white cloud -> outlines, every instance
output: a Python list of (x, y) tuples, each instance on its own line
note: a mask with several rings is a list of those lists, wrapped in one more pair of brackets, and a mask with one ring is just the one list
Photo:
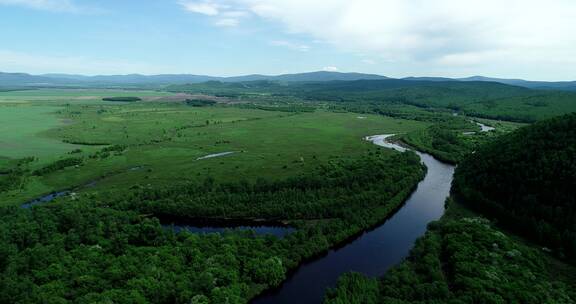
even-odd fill
[(566, 70), (565, 65), (573, 62), (576, 51), (576, 0), (428, 0), (222, 0), (218, 2), (242, 11), (248, 11), (264, 20), (282, 25), (287, 33), (305, 35), (312, 40), (323, 41), (351, 53), (365, 53), (372, 57), (378, 57), (380, 62), (393, 62), (397, 64), (414, 64), (448, 67), (452, 66), (478, 68), (490, 64), (503, 63), (512, 71), (514, 66), (525, 69), (525, 65), (538, 65), (540, 71), (547, 70), (552, 73), (554, 68)]
[(340, 70), (337, 67), (333, 66), (328, 66), (326, 68), (325, 66), (322, 70), (324, 71), (331, 72), (337, 72)]
[(289, 49), (302, 52), (306, 52), (310, 50), (310, 46), (306, 45), (283, 40), (276, 40), (270, 42), (271, 45), (276, 46), (289, 48)]
[(0, 0), (0, 5), (20, 6), (34, 9), (51, 11), (58, 12), (79, 12), (83, 10), (70, 0)]
[(363, 58), (362, 63), (370, 65), (374, 65), (378, 63), (377, 62), (371, 59), (364, 59)]
[(224, 6), (211, 1), (180, 1), (179, 4), (186, 10), (190, 12), (195, 13), (201, 14), (209, 16), (216, 16), (220, 14), (220, 10)]
[(223, 27), (234, 27), (238, 26), (240, 21), (238, 19), (234, 18), (219, 18), (221, 19), (217, 19), (214, 23), (216, 26)]
[(213, 25), (220, 27), (236, 27), (240, 24), (241, 20), (250, 16), (249, 12), (245, 10), (238, 10), (224, 1), (205, 0), (201, 1), (184, 0), (180, 0), (179, 3), (186, 11), (211, 17), (214, 19)]
[(241, 18), (248, 17), (249, 15), (249, 13), (245, 11), (241, 11), (230, 10), (226, 11), (223, 11), (221, 15), (228, 18)]

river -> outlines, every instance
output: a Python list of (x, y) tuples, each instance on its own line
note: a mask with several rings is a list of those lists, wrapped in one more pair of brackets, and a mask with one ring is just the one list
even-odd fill
[(487, 132), (491, 131), (496, 129), (495, 128), (490, 126), (488, 126), (479, 122), (476, 122), (477, 125), (481, 127), (481, 132)]
[[(371, 277), (382, 277), (389, 268), (399, 263), (408, 255), (416, 240), (426, 232), (427, 226), (430, 222), (437, 220), (443, 215), (445, 201), (449, 194), (455, 167), (438, 161), (428, 154), (416, 152), (428, 169), (425, 177), (418, 185), (401, 209), (383, 224), (376, 228), (363, 234), (352, 242), (341, 248), (329, 251), (327, 255), (302, 265), (277, 289), (265, 293), (251, 302), (255, 304), (281, 304), (285, 303), (312, 304), (322, 303), (326, 289), (335, 286), (339, 277), (348, 272), (359, 272)], [(371, 142), (382, 147), (390, 148), (403, 152), (406, 148), (387, 141), (391, 135), (379, 135), (366, 138)]]
[[(371, 277), (382, 277), (389, 268), (399, 263), (408, 255), (416, 240), (424, 234), (429, 223), (438, 219), (443, 215), (445, 201), (449, 194), (454, 170), (453, 166), (438, 161), (428, 154), (415, 151), (427, 168), (426, 175), (405, 203), (391, 218), (381, 225), (363, 234), (348, 244), (340, 248), (329, 251), (325, 256), (303, 264), (277, 289), (268, 291), (251, 302), (255, 304), (281, 304), (285, 303), (312, 304), (321, 303), (327, 288), (335, 286), (339, 277), (345, 273), (353, 271), (362, 273)], [(251, 230), (258, 235), (268, 234), (275, 235), (280, 238), (294, 231), (290, 228), (270, 227), (257, 225), (250, 227), (234, 227), (238, 230)], [(365, 138), (379, 146), (403, 152), (407, 149), (386, 140), (393, 135), (378, 135)], [(207, 227), (188, 225), (174, 227), (177, 231), (182, 230), (198, 233), (222, 233), (225, 228), (219, 227)], [(22, 205), (23, 209), (37, 205), (49, 202), (58, 197), (67, 195), (70, 191), (63, 191), (50, 194)], [(483, 132), (491, 130), (482, 127)], [(221, 153), (225, 155), (232, 153)]]

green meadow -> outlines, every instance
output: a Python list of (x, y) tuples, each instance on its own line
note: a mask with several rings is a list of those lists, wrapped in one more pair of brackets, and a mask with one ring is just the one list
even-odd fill
[[(6, 104), (0, 107), (0, 115), (8, 122), (2, 126), (1, 144), (12, 149), (2, 149), (3, 160), (33, 156), (39, 158), (28, 165), (33, 169), (42, 168), (48, 161), (80, 156), (84, 162), (79, 166), (68, 167), (40, 176), (29, 176), (22, 188), (0, 194), (3, 202), (11, 204), (21, 203), (45, 193), (90, 184), (91, 186), (77, 190), (91, 192), (122, 190), (137, 186), (160, 186), (183, 182), (199, 181), (209, 176), (222, 181), (239, 179), (254, 180), (258, 178), (279, 179), (308, 172), (334, 160), (357, 158), (376, 148), (362, 139), (366, 136), (378, 134), (405, 133), (428, 127), (428, 123), (397, 119), (376, 115), (361, 115), (353, 113), (337, 113), (320, 110), (314, 112), (298, 113), (241, 108), (232, 106), (194, 107), (179, 103), (140, 102), (127, 104), (78, 100), (63, 104), (44, 104), (37, 100), (22, 99), (27, 102)], [(102, 148), (121, 146), (123, 150), (94, 157)], [(221, 157), (198, 159), (209, 155), (227, 152), (235, 152)], [(90, 91), (86, 94), (106, 96), (107, 92)], [(71, 92), (69, 96), (77, 96), (78, 92)], [(56, 96), (67, 95), (60, 92)]]
[(44, 132), (72, 123), (72, 121), (64, 119), (57, 114), (65, 104), (106, 104), (101, 99), (107, 96), (124, 96), (159, 97), (173, 95), (169, 93), (150, 91), (79, 89), (38, 89), (34, 90), (28, 90), (0, 92), (0, 166), (5, 165), (10, 159), (28, 157), (37, 157), (40, 162), (50, 161), (66, 153), (79, 148), (73, 145), (63, 143), (61, 139), (47, 136)]
[[(489, 115), (482, 109), (476, 116), (454, 115), (453, 110), (392, 102), (377, 104), (366, 100), (329, 102), (279, 94), (263, 98), (202, 96), (203, 92), (181, 95), (153, 91), (44, 89), (0, 93), (0, 207), (3, 216), (0, 222), (0, 268), (5, 264), (0, 286), (0, 303), (112, 303), (246, 303), (263, 291), (277, 286), (303, 262), (345, 243), (394, 214), (427, 173), (416, 155), (379, 147), (363, 139), (369, 135), (396, 134), (396, 139), (446, 162), (458, 164), (458, 168), (490, 142), (498, 141), (523, 127), (522, 123), (489, 119), (499, 117), (506, 102), (487, 104), (495, 112)], [(485, 224), (444, 221), (429, 226), (430, 232), (416, 244), (410, 258), (418, 261), (414, 268), (444, 272), (442, 265), (454, 265), (445, 253), (464, 256), (477, 269), (495, 261), (504, 265), (497, 273), (508, 282), (515, 282), (517, 267), (509, 263), (510, 254), (494, 260), (493, 252), (502, 232), (488, 229)], [(337, 288), (328, 291), (327, 303), (369, 302), (386, 292), (378, 286), (407, 291), (418, 299), (420, 290), (431, 290), (428, 283), (412, 284), (420, 279), (411, 272), (412, 264), (402, 264), (381, 281), (354, 275), (343, 275)], [(283, 238), (235, 230), (218, 234), (176, 233), (167, 227), (172, 219), (213, 223), (233, 223), (287, 225), (294, 230)], [(572, 296), (562, 278), (550, 289), (547, 264), (532, 263), (543, 260), (541, 252), (537, 254), (512, 242), (503, 242), (502, 247), (515, 249), (534, 276), (525, 276), (521, 283), (554, 293), (533, 292), (555, 300)], [(528, 106), (542, 109), (523, 118), (517, 112), (511, 121), (525, 121), (554, 114), (558, 102), (558, 111), (568, 111), (570, 99), (560, 99), (548, 105), (530, 101)], [(17, 206), (60, 190), (62, 196), (27, 209)], [(496, 128), (489, 132), (481, 132), (477, 122)], [(473, 274), (468, 282), (477, 287), (482, 278)], [(460, 238), (470, 235), (483, 241), (463, 242)], [(489, 262), (479, 260), (477, 252), (490, 257)], [(105, 97), (137, 97), (106, 101)], [(446, 290), (438, 279), (439, 295)], [(485, 286), (494, 286), (495, 279), (489, 278)], [(500, 289), (498, 295), (516, 294)], [(394, 286), (390, 282), (412, 281)], [(433, 274), (433, 278), (453, 277)], [(508, 289), (517, 285), (500, 284)], [(519, 99), (518, 107), (528, 103)]]
[(36, 105), (23, 104), (21, 105), (0, 105), (0, 148), (0, 157), (4, 159), (13, 158), (19, 158), (31, 156), (37, 157), (44, 161), (49, 160), (68, 152), (76, 148), (74, 145), (66, 144), (55, 138), (50, 138), (42, 133), (65, 124), (55, 113), (59, 107)]
[(4, 103), (9, 102), (51, 101), (53, 102), (69, 100), (99, 100), (103, 97), (125, 97), (129, 96), (142, 97), (146, 97), (169, 96), (173, 94), (167, 92), (140, 90), (108, 89), (32, 89), (28, 90), (8, 91), (0, 91), (0, 102)]

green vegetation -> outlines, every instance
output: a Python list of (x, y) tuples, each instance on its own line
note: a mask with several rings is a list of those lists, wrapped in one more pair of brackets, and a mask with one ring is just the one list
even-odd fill
[(42, 161), (51, 161), (55, 156), (64, 154), (77, 148), (77, 146), (69, 144), (63, 144), (60, 140), (43, 136), (43, 133), (49, 130), (65, 124), (63, 120), (58, 118), (55, 114), (58, 108), (50, 106), (39, 105), (13, 104), (9, 105), (5, 104), (0, 104), (0, 144), (0, 157), (15, 159), (31, 156), (37, 157)]
[[(336, 104), (351, 109), (361, 109), (375, 113), (389, 113), (396, 115), (403, 112), (404, 106), (411, 106), (426, 111), (454, 111), (471, 116), (528, 123), (571, 112), (576, 111), (576, 94), (571, 92), (543, 91), (489, 82), (445, 82), (413, 81), (389, 79), (383, 80), (334, 81), (328, 82), (284, 83), (268, 81), (258, 81), (239, 83), (223, 83), (215, 81), (198, 84), (178, 85), (170, 86), (166, 89), (173, 92), (199, 93), (223, 96), (238, 100), (256, 99), (271, 102), (297, 97), (310, 103), (329, 102), (332, 106)], [(396, 105), (403, 105), (399, 109)]]
[[(566, 277), (559, 272), (556, 264), (539, 249), (532, 248), (494, 228), (487, 219), (476, 217), (458, 217), (454, 218), (446, 217), (440, 221), (431, 224), (426, 235), (418, 240), (408, 259), (388, 272), (381, 280), (369, 279), (357, 274), (349, 274), (342, 277), (336, 289), (329, 291), (325, 303), (335, 304), (354, 303), (523, 303), (529, 304), (550, 303), (576, 303), (576, 295), (573, 288), (575, 283), (574, 278)], [(566, 272), (571, 267), (563, 264), (560, 269)]]
[(77, 166), (81, 164), (82, 164), (83, 160), (80, 158), (64, 158), (66, 159), (61, 159), (54, 162), (33, 172), (34, 175), (43, 175), (58, 171), (68, 167)]
[[(426, 127), (426, 123), (369, 115), (359, 118), (357, 114), (301, 110), (298, 106), (282, 108), (276, 105), (253, 107), (190, 107), (183, 103), (95, 103), (91, 100), (77, 100), (50, 106), (42, 115), (63, 123), (32, 132), (36, 137), (52, 140), (55, 146), (74, 147), (61, 153), (53, 152), (44, 162), (34, 158), (5, 158), (0, 182), (3, 205), (0, 210), (0, 272), (0, 302), (60, 302), (183, 303), (209, 301), (213, 303), (243, 303), (265, 289), (278, 285), (289, 271), (306, 259), (321, 253), (383, 220), (400, 206), (425, 172), (415, 155), (382, 150), (362, 140), (364, 136), (382, 133), (403, 133)], [(244, 220), (263, 219), (290, 224), (298, 230), (282, 240), (268, 235), (259, 237), (247, 232), (205, 235), (174, 233), (159, 222), (165, 217)], [(22, 210), (17, 205), (42, 194), (68, 188), (73, 193), (54, 202)], [(8, 103), (5, 108), (37, 109), (41, 102), (22, 100), (23, 106)], [(202, 156), (226, 151), (237, 151), (226, 158), (196, 160)]]
[(168, 92), (120, 89), (69, 89), (45, 88), (43, 89), (32, 89), (12, 91), (4, 91), (0, 92), (0, 103), (21, 103), (42, 102), (42, 105), (57, 103), (66, 103), (70, 102), (87, 103), (95, 103), (102, 104), (102, 98), (111, 96), (124, 97), (138, 97), (143, 99), (150, 98), (155, 98), (174, 95)]
[[(369, 135), (388, 134), (446, 161), (461, 163), (457, 179), (458, 199), (503, 222), (517, 221), (521, 230), (531, 234), (559, 256), (574, 257), (574, 203), (569, 191), (574, 186), (573, 145), (568, 148), (557, 143), (573, 143), (574, 117), (538, 124), (534, 129), (522, 129), (509, 138), (500, 136), (517, 128), (519, 124), (485, 119), (494, 118), (529, 122), (573, 110), (572, 93), (544, 92), (492, 83), (437, 83), (393, 80), (313, 83), (279, 83), (267, 81), (169, 86), (170, 92), (127, 90), (76, 90), (50, 89), (0, 92), (0, 148), (0, 177), (0, 303), (244, 303), (263, 291), (279, 285), (300, 263), (320, 254), (375, 226), (400, 207), (426, 171), (416, 155), (379, 148), (361, 139)], [(487, 221), (471, 214), (457, 215), (453, 214), (430, 226), (431, 230), (415, 247), (410, 258), (379, 281), (356, 275), (345, 276), (327, 298), (328, 303), (507, 303), (574, 303), (571, 278), (558, 273), (558, 269), (572, 269), (516, 238), (505, 235)], [(230, 231), (220, 234), (174, 233), (166, 219), (215, 222), (276, 223), (293, 227), (296, 231), (281, 239), (245, 231)], [(68, 195), (28, 209), (19, 208), (22, 203), (64, 189)], [(516, 172), (521, 180), (492, 178), (499, 171)], [(496, 131), (481, 133), (471, 119), (496, 127)], [(526, 144), (531, 151), (514, 156)], [(521, 115), (514, 110), (532, 107)], [(176, 92), (200, 94), (172, 96)], [(532, 139), (544, 146), (526, 143)], [(227, 156), (207, 158), (225, 152)], [(547, 167), (537, 170), (529, 164)]]
[(124, 97), (106, 97), (102, 99), (103, 101), (122, 102), (134, 102), (141, 101), (142, 99), (138, 97), (135, 97), (128, 96)]
[(256, 109), (268, 111), (289, 112), (296, 112), (294, 113), (303, 112), (312, 112), (317, 111), (315, 107), (303, 105), (296, 104), (276, 105), (268, 105), (248, 104), (242, 104), (238, 107), (245, 109)]
[(482, 117), (501, 120), (506, 120), (520, 122), (532, 122), (576, 111), (576, 93), (536, 91), (533, 95), (522, 96), (500, 99), (489, 100), (468, 105), (465, 109), (466, 113), (472, 116)]
[(476, 154), (470, 156), (459, 168), (455, 177), (455, 192), (460, 200), (472, 208), (494, 217), (503, 225), (552, 249), (559, 257), (567, 257), (573, 261), (576, 256), (576, 203), (574, 192), (576, 185), (576, 166), (574, 159), (576, 152), (576, 113), (537, 123), (530, 127), (521, 129), (508, 136), (499, 138), (480, 148)]
[(425, 129), (414, 131), (400, 136), (401, 140), (419, 150), (430, 154), (442, 161), (449, 163), (457, 163), (462, 160), (465, 156), (473, 151), (478, 141), (472, 141), (471, 138), (486, 138), (485, 134), (479, 134), (480, 128), (465, 118), (459, 117), (450, 117), (443, 121), (435, 124)]
[[(370, 279), (358, 274), (347, 274), (341, 278), (336, 288), (328, 292), (324, 303), (336, 304), (343, 303), (576, 303), (576, 277), (573, 263), (576, 243), (574, 227), (575, 218), (573, 189), (576, 185), (574, 159), (576, 152), (576, 114), (570, 114), (522, 128), (506, 136), (501, 136), (478, 148), (477, 152), (466, 157), (457, 168), (452, 191), (458, 202), (449, 200), (448, 211), (440, 221), (430, 224), (428, 233), (418, 241), (406, 260), (391, 270), (381, 279)], [(538, 245), (504, 232), (509, 231), (517, 233)], [(481, 213), (497, 220), (493, 223), (473, 212)], [(541, 248), (542, 244), (553, 249)]]
[[(129, 303), (188, 303), (202, 298), (213, 303), (243, 303), (262, 290), (280, 284), (288, 270), (297, 266), (302, 260), (321, 253), (380, 221), (393, 212), (401, 204), (424, 173), (417, 156), (411, 153), (386, 152), (368, 154), (357, 160), (333, 162), (301, 177), (273, 182), (259, 181), (253, 184), (247, 182), (221, 183), (209, 180), (198, 186), (186, 185), (180, 187), (138, 190), (109, 198), (80, 195), (30, 210), (4, 207), (1, 211), (0, 302), (60, 302), (91, 303), (101, 301)], [(271, 237), (255, 237), (247, 233), (196, 235), (186, 233), (176, 234), (162, 227), (155, 216), (176, 215), (189, 218), (200, 217), (269, 218), (288, 221), (297, 227), (298, 231), (282, 240)]]
[[(110, 191), (151, 184), (159, 186), (173, 184), (175, 180), (183, 182), (202, 182), (205, 177), (211, 176), (218, 180), (225, 180), (290, 177), (311, 170), (328, 161), (343, 158), (356, 158), (366, 153), (371, 144), (361, 141), (363, 137), (384, 132), (395, 133), (408, 132), (427, 125), (422, 123), (368, 115), (363, 120), (351, 113), (332, 113), (328, 112), (300, 113), (268, 111), (230, 107), (190, 107), (180, 103), (159, 104), (140, 103), (100, 105), (79, 103), (61, 107), (58, 113), (61, 119), (70, 122), (40, 135), (60, 139), (54, 143), (68, 147), (65, 142), (76, 143), (70, 151), (80, 148), (82, 152), (73, 156), (85, 158), (80, 168), (72, 167), (41, 176), (28, 176), (25, 188), (0, 195), (4, 204), (23, 202), (49, 192), (71, 188), (98, 180), (97, 184), (89, 190), (96, 192), (105, 189)], [(120, 152), (110, 153), (110, 157), (91, 157), (102, 149), (101, 144), (121, 145), (127, 148)], [(238, 152), (223, 159), (218, 158), (195, 161), (201, 156), (228, 151)], [(47, 163), (63, 158), (70, 158), (69, 154), (62, 153)], [(41, 168), (43, 164), (33, 163), (29, 166), (31, 171)], [(144, 167), (146, 170), (128, 170), (135, 167)]]
[(186, 104), (191, 106), (198, 107), (208, 106), (212, 106), (216, 104), (216, 102), (211, 100), (197, 99), (188, 99), (184, 102), (186, 102)]
[[(500, 121), (472, 118), (457, 116), (459, 117), (447, 117), (431, 126), (425, 129), (421, 129), (398, 136), (402, 141), (419, 150), (430, 154), (443, 162), (455, 164), (459, 163), (469, 155), (473, 153), (483, 144), (491, 141), (495, 138), (508, 133), (523, 125), (522, 124)], [(494, 129), (487, 132), (480, 131), (480, 127), (475, 122), (481, 119), (483, 123), (493, 127)]]

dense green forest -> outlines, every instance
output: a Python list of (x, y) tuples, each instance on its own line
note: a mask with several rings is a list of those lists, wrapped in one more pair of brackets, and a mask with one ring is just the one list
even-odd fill
[(576, 296), (573, 283), (550, 264), (549, 260), (542, 251), (526, 246), (496, 229), (485, 219), (477, 217), (445, 218), (429, 225), (429, 230), (425, 236), (418, 240), (408, 259), (392, 269), (381, 279), (372, 279), (353, 273), (345, 275), (340, 279), (337, 287), (328, 292), (325, 300), (326, 304), (427, 303), (449, 303), (453, 304), (484, 303), (519, 303), (530, 304), (553, 303), (576, 303)]
[[(393, 138), (446, 162), (459, 164), (455, 187), (456, 199), (492, 221), (481, 218), (476, 214), (452, 215), (430, 225), (430, 230), (416, 245), (409, 258), (382, 279), (370, 279), (358, 274), (345, 275), (325, 299), (329, 303), (574, 303), (573, 279), (561, 272), (574, 269), (550, 257), (550, 253), (573, 263), (575, 250), (574, 203), (570, 190), (574, 188), (574, 114), (505, 135), (522, 125), (508, 121), (531, 122), (570, 111), (574, 105), (573, 93), (545, 92), (493, 83), (453, 83), (392, 80), (312, 83), (282, 83), (266, 81), (243, 83), (211, 83), (171, 86), (169, 91), (220, 96), (217, 103), (202, 95), (173, 96), (159, 102), (102, 103), (102, 91), (92, 100), (75, 103), (64, 93), (57, 106), (44, 109), (42, 104), (13, 104), (10, 109), (30, 115), (36, 111), (46, 111), (44, 132), (53, 138), (27, 135), (43, 144), (32, 151), (55, 149), (52, 155), (29, 157), (25, 149), (15, 156), (0, 159), (0, 194), (4, 198), (0, 213), (0, 303), (244, 303), (284, 281), (290, 271), (378, 225), (402, 206), (426, 171), (415, 153), (399, 153), (363, 144), (359, 139), (372, 134), (398, 134)], [(217, 235), (175, 232), (172, 223), (227, 226), (268, 224), (289, 227), (291, 232), (282, 238), (233, 229)], [(24, 209), (16, 204), (63, 189), (66, 194), (53, 201)], [(503, 227), (539, 242), (535, 248), (504, 231)], [(476, 121), (492, 126), (497, 130), (481, 133)], [(221, 152), (232, 153), (219, 159), (201, 159)], [(113, 93), (130, 99), (135, 92)], [(16, 120), (23, 125), (15, 131), (35, 126)], [(6, 132), (2, 140), (15, 142)], [(4, 118), (16, 117), (6, 109)], [(505, 118), (508, 122), (481, 118)]]
[(447, 163), (457, 164), (464, 160), (468, 155), (474, 153), (482, 145), (498, 137), (509, 133), (524, 125), (518, 123), (489, 120), (483, 122), (491, 126), (483, 125), (492, 129), (482, 131), (480, 127), (476, 124), (478, 118), (463, 117), (461, 116), (455, 117), (436, 114), (437, 118), (433, 125), (427, 128), (406, 133), (398, 136), (398, 139), (420, 151), (428, 153), (432, 155), (437, 159)]
[(185, 102), (186, 104), (191, 106), (196, 107), (212, 106), (216, 104), (216, 102), (211, 100), (201, 99), (186, 99)]
[[(574, 263), (575, 229), (575, 204), (573, 190), (576, 186), (576, 132), (576, 114), (570, 114), (522, 128), (508, 135), (498, 137), (479, 147), (477, 152), (466, 156), (456, 170), (452, 191), (458, 203), (449, 200), (447, 212), (441, 220), (430, 224), (427, 234), (419, 239), (406, 260), (391, 270), (382, 279), (371, 279), (359, 274), (347, 274), (340, 279), (338, 286), (327, 293), (325, 303), (335, 304), (352, 303), (576, 303), (574, 267), (564, 263)], [(515, 232), (532, 241), (537, 241), (535, 245), (508, 233)], [(494, 221), (479, 216), (486, 216)]]
[(135, 102), (143, 100), (139, 97), (121, 96), (119, 97), (106, 97), (101, 100), (105, 101), (122, 102)]
[[(446, 116), (445, 120), (436, 123), (428, 128), (407, 133), (400, 136), (402, 141), (419, 150), (430, 154), (441, 161), (455, 164), (462, 160), (466, 155), (472, 152), (480, 141), (484, 141), (489, 137), (484, 134), (474, 134), (479, 132), (481, 128), (465, 118)], [(471, 137), (479, 139), (474, 141)], [(471, 133), (467, 136), (463, 133)]]
[(383, 80), (332, 81), (324, 82), (294, 82), (286, 83), (270, 81), (259, 81), (232, 83), (213, 81), (204, 83), (167, 86), (166, 90), (173, 92), (198, 93), (213, 95), (241, 100), (262, 99), (273, 101), (296, 97), (312, 102), (326, 102), (340, 104), (356, 104), (348, 108), (361, 108), (375, 112), (387, 113), (389, 107), (394, 105), (413, 106), (425, 110), (440, 109), (447, 111), (454, 111), (473, 116), (519, 122), (532, 122), (571, 112), (576, 110), (576, 93), (530, 89), (491, 82), (465, 82), (415, 81), (388, 79)]
[[(201, 184), (186, 184), (160, 189), (148, 188), (71, 197), (57, 202), (26, 209), (2, 206), (0, 228), (0, 303), (243, 303), (264, 289), (278, 285), (284, 278), (287, 272), (303, 260), (321, 253), (381, 221), (398, 208), (424, 174), (424, 169), (415, 153), (383, 153), (377, 151), (357, 160), (339, 160), (319, 167), (316, 172), (285, 180), (269, 181), (218, 183), (210, 178)], [(254, 236), (250, 232), (200, 235), (185, 232), (175, 233), (157, 220), (167, 215), (190, 219), (201, 217), (222, 217), (245, 219), (260, 217), (282, 220), (297, 228), (296, 232), (282, 239), (270, 236)]]
[(474, 209), (494, 217), (503, 225), (550, 248), (560, 257), (566, 257), (574, 261), (576, 254), (576, 197), (573, 192), (576, 187), (576, 113), (537, 123), (532, 126), (518, 130), (509, 136), (501, 137), (482, 147), (474, 154), (469, 156), (459, 167), (455, 176), (454, 190), (458, 199)]

